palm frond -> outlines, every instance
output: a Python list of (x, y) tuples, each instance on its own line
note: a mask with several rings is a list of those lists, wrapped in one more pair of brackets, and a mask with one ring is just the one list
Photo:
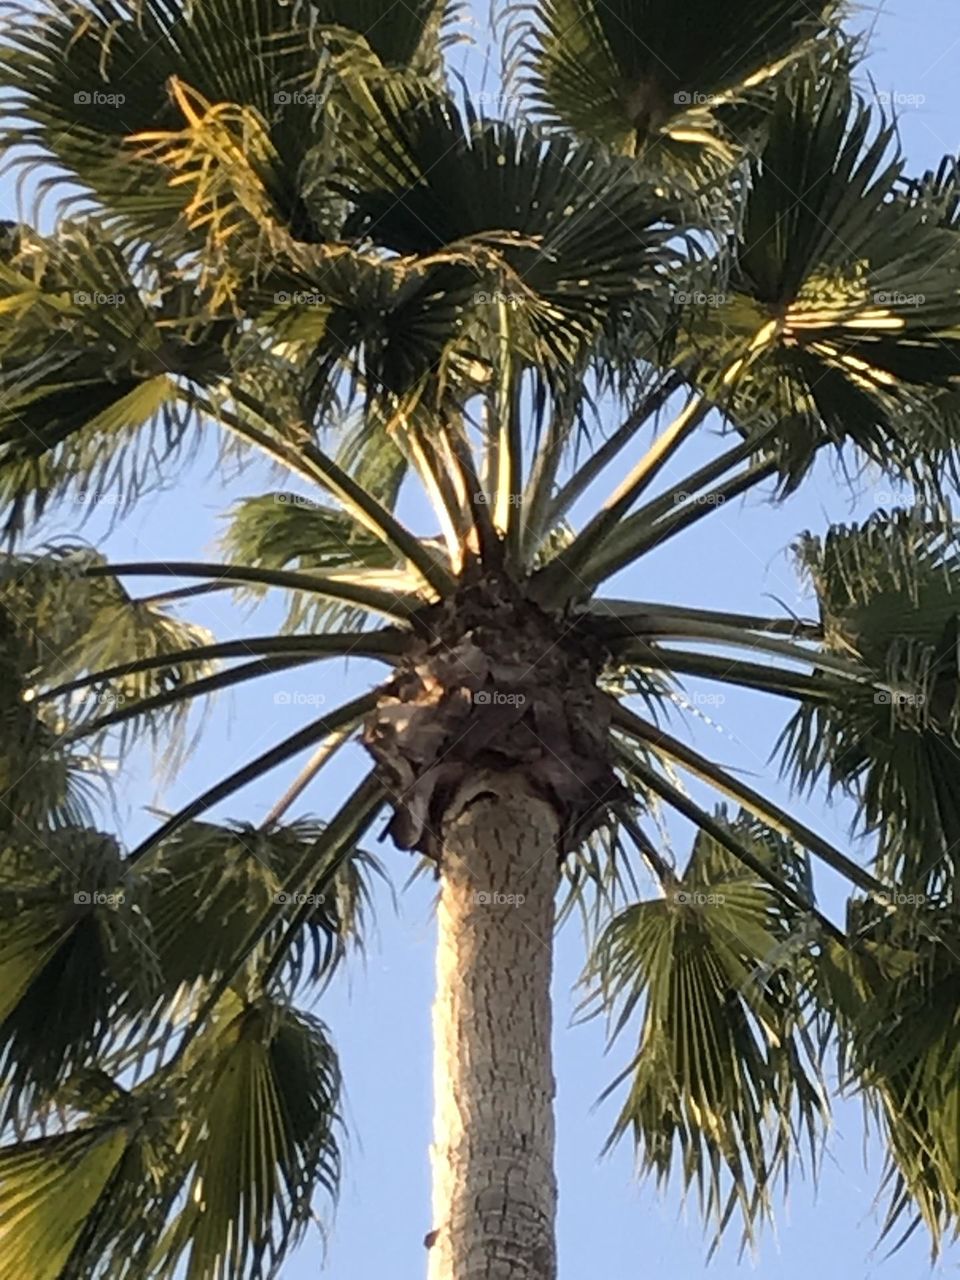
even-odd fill
[(882, 1238), (901, 1228), (892, 1246), (897, 1249), (921, 1222), (928, 1229), (935, 1258), (948, 1236), (955, 1239), (960, 1228), (960, 1150), (957, 1139), (960, 1128), (960, 1026), (956, 998), (960, 941), (955, 908), (947, 902), (905, 892), (878, 900), (851, 899), (848, 911), (849, 931), (858, 941), (852, 948), (825, 947), (816, 965), (821, 1003), (837, 1029), (842, 1087), (862, 1095), (868, 1115), (876, 1119), (888, 1154), (883, 1187), (888, 1201)]
[[(170, 764), (181, 759), (188, 708), (173, 695), (214, 670), (199, 651), (213, 639), (205, 629), (173, 617), (163, 606), (136, 601), (108, 571), (92, 579), (90, 573), (107, 567), (103, 557), (78, 544), (62, 543), (38, 554), (0, 557), (0, 605), (12, 620), (26, 679), (21, 695), (51, 732), (61, 735), (82, 728), (87, 732), (103, 714), (125, 709), (116, 722), (125, 725), (116, 748), (125, 752), (134, 736), (146, 732), (157, 747), (163, 741)], [(61, 698), (37, 698), (43, 689), (65, 684), (70, 686)], [(105, 668), (110, 674), (95, 681), (81, 679)]]
[(903, 163), (893, 147), (894, 127), (882, 121), (875, 129), (869, 107), (856, 100), (841, 66), (793, 72), (779, 90), (766, 143), (753, 162), (739, 234), (729, 248), (730, 267), (705, 306), (694, 307), (676, 358), (748, 436), (774, 425), (781, 473), (790, 488), (806, 473), (818, 448), (852, 442), (889, 474), (937, 488), (947, 441), (940, 418), (944, 395), (960, 374), (960, 331), (956, 327), (954, 277), (960, 257), (960, 240), (954, 230), (937, 224), (922, 206), (896, 197)]
[(137, 988), (142, 1003), (156, 984), (157, 972), (134, 889), (127, 883), (122, 856), (114, 840), (90, 829), (67, 828), (30, 841), (23, 835), (7, 839), (0, 853), (0, 914), (3, 918), (0, 969), (3, 997), (0, 1001), (0, 1068), (4, 1082), (0, 1102), (1, 1123), (31, 1114), (47, 1102), (66, 1077), (95, 1057), (114, 1030), (114, 1018), (124, 993)]
[(276, 1276), (283, 1259), (312, 1222), (314, 1194), (335, 1195), (339, 1177), (339, 1067), (324, 1025), (312, 1017), (261, 998), (247, 1002), (233, 993), (223, 999), (203, 1039), (196, 1041), (174, 1076), (161, 1072), (130, 1092), (105, 1079), (99, 1083), (104, 1100), (94, 1117), (56, 1134), (0, 1148), (0, 1226), (4, 1239), (0, 1276), (10, 1280), (27, 1272), (44, 1280), (76, 1280), (106, 1268), (118, 1276), (151, 1275), (160, 1280)]
[(188, 1280), (203, 1280), (212, 1275), (234, 1280), (253, 1275), (276, 1276), (287, 1252), (300, 1240), (314, 1217), (312, 1201), (319, 1190), (334, 1198), (339, 1180), (339, 1066), (324, 1025), (309, 1015), (263, 1000), (244, 1004), (235, 997), (227, 997), (209, 1031), (192, 1045), (182, 1069), (182, 1087), (194, 1101), (183, 1148), (190, 1168), (182, 1204), (156, 1249), (163, 1278), (181, 1274)]
[(98, 222), (62, 223), (49, 238), (22, 229), (16, 254), (0, 264), (0, 507), (5, 508), (6, 533), (19, 533), (28, 514), (39, 518), (52, 500), (73, 497), (80, 517), (105, 508), (121, 514), (189, 442), (189, 400), (182, 379), (201, 384), (225, 372), (224, 325), (204, 322), (204, 307), (178, 283), (169, 267), (127, 259)]
[(0, 1278), (7, 1280), (28, 1274), (42, 1280), (78, 1280), (114, 1246), (119, 1260), (137, 1256), (155, 1229), (157, 1182), (162, 1163), (161, 1142), (130, 1106), (59, 1134), (0, 1147), (0, 1229), (5, 1243), (0, 1259)]
[(540, 116), (552, 125), (571, 128), (626, 153), (642, 155), (663, 172), (671, 159), (686, 168), (702, 168), (705, 152), (731, 165), (743, 140), (744, 113), (732, 117), (739, 131), (725, 129), (732, 105), (740, 102), (828, 31), (839, 6), (834, 3), (803, 4), (797, 0), (736, 0), (726, 6), (721, 24), (707, 6), (687, 5), (681, 10), (667, 0), (542, 0), (522, 7), (512, 29), (514, 69), (530, 88), (530, 100)]
[(803, 787), (823, 778), (829, 788), (846, 791), (858, 803), (857, 825), (879, 835), (877, 866), (881, 877), (906, 892), (936, 893), (956, 884), (956, 850), (960, 832), (958, 756), (958, 619), (960, 615), (960, 579), (952, 532), (920, 510), (875, 516), (863, 526), (833, 527), (822, 540), (807, 534), (798, 545), (799, 561), (817, 591), (827, 643), (837, 652), (855, 654), (875, 676), (870, 687), (845, 686), (830, 699), (800, 708), (781, 737), (785, 764)]
[(410, 97), (383, 101), (381, 129), (366, 136), (358, 165), (354, 159), (343, 184), (356, 210), (346, 227), (400, 254), (430, 255), (459, 246), (472, 251), (460, 274), (450, 270), (447, 286), (463, 294), (462, 341), (469, 357), (496, 364), (500, 329), (507, 325), (512, 350), (559, 385), (570, 364), (577, 366), (603, 333), (620, 325), (637, 334), (649, 326), (663, 266), (677, 259), (677, 248), (667, 247), (671, 233), (678, 231), (679, 211), (628, 165), (593, 146), (568, 139), (545, 141), (535, 131), (479, 118), (468, 103), (461, 111), (450, 99)]
[(156, 235), (175, 233), (182, 244), (187, 228), (180, 216), (190, 197), (128, 144), (129, 135), (174, 128), (178, 113), (167, 86), (176, 76), (209, 102), (235, 104), (260, 119), (275, 163), (262, 171), (284, 223), (299, 240), (322, 240), (330, 217), (329, 205), (314, 183), (329, 162), (332, 143), (323, 110), (330, 93), (331, 62), (344, 57), (355, 71), (358, 44), (372, 63), (437, 77), (440, 37), (450, 9), (444, 0), (418, 0), (399, 9), (381, 0), (325, 0), (307, 5), (284, 5), (265, 0), (215, 0), (189, 5), (170, 0), (90, 0), (81, 7), (63, 0), (44, 0), (39, 10), (10, 2), (4, 6), (13, 18), (5, 33), (2, 83), (9, 89), (17, 143), (31, 148), (30, 159), (51, 155), (132, 229)]
[[(228, 563), (280, 569), (291, 568), (335, 574), (348, 572), (358, 581), (369, 571), (396, 569), (403, 567), (396, 554), (342, 511), (294, 493), (277, 491), (242, 500), (234, 509), (222, 540)], [(360, 620), (357, 611), (333, 601), (318, 603), (301, 594), (293, 596), (285, 626), (289, 630), (335, 626), (352, 627)], [(264, 588), (251, 588), (251, 593), (262, 597)]]
[[(196, 822), (183, 827), (159, 847), (142, 872), (144, 907), (164, 989), (171, 996), (182, 986), (188, 987), (238, 972), (238, 959), (254, 921), (278, 906), (297, 904), (304, 895), (285, 891), (290, 875), (312, 848), (315, 852), (316, 879), (324, 882), (323, 890), (316, 893), (302, 933), (289, 954), (284, 980), (293, 984), (302, 974), (317, 983), (334, 968), (352, 937), (358, 939), (363, 913), (369, 906), (369, 876), (379, 868), (371, 856), (356, 849), (346, 861), (339, 857), (332, 878), (325, 875), (324, 823), (303, 819), (288, 825), (259, 829), (248, 824), (220, 825)], [(268, 933), (263, 945), (272, 943)]]
[[(684, 873), (664, 886), (665, 897), (631, 906), (611, 921), (591, 964), (600, 1000), (615, 1009), (614, 1034), (621, 1032), (642, 1008), (642, 1024), (636, 1056), (623, 1076), (631, 1086), (610, 1142), (629, 1132), (637, 1145), (642, 1171), (655, 1173), (662, 1184), (676, 1172), (688, 1192), (696, 1186), (703, 1215), (719, 1235), (738, 1210), (747, 1241), (771, 1211), (770, 1197), (778, 1178), (786, 1178), (806, 1139), (814, 1164), (828, 1112), (816, 1040), (811, 1033), (811, 1008), (795, 960), (805, 947), (800, 916), (716, 841), (700, 833)], [(797, 858), (789, 845), (741, 815), (730, 825), (739, 842), (750, 843), (758, 859), (792, 873)]]

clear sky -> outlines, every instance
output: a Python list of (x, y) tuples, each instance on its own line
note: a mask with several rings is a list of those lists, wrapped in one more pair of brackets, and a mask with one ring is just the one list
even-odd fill
[[(584, 957), (578, 924), (570, 922), (557, 943), (556, 1004), (561, 1280), (729, 1280), (744, 1275), (774, 1280), (911, 1280), (960, 1274), (960, 1248), (949, 1250), (932, 1274), (920, 1234), (888, 1262), (875, 1247), (880, 1217), (871, 1206), (881, 1175), (878, 1148), (864, 1138), (859, 1102), (839, 1104), (818, 1193), (798, 1180), (780, 1211), (776, 1233), (765, 1232), (757, 1260), (739, 1259), (734, 1232), (708, 1268), (695, 1203), (683, 1211), (677, 1193), (637, 1184), (626, 1145), (601, 1160), (599, 1153), (615, 1114), (616, 1100), (594, 1109), (595, 1100), (626, 1060), (632, 1046), (627, 1036), (607, 1053), (602, 1025), (571, 1025), (577, 997), (570, 995)], [(387, 892), (379, 893), (376, 925), (365, 959), (356, 956), (317, 1005), (341, 1052), (347, 1085), (346, 1177), (323, 1272), (333, 1280), (421, 1280), (426, 1268), (422, 1237), (430, 1228), (428, 1147), (431, 1121), (429, 1012), (433, 982), (432, 884), (422, 880), (400, 895), (396, 912)], [(855, 503), (828, 466), (821, 466), (799, 497), (775, 509), (756, 496), (722, 510), (614, 584), (610, 594), (734, 609), (770, 609), (773, 598), (799, 610), (805, 605), (785, 550), (798, 532), (857, 516), (884, 502), (887, 485), (865, 482)], [(881, 10), (863, 11), (859, 24), (875, 26), (869, 67), (878, 93), (896, 95), (909, 168), (918, 173), (960, 146), (956, 67), (960, 64), (960, 7), (955, 0), (888, 0)], [(303, 723), (304, 708), (274, 702), (276, 692), (314, 693), (333, 706), (372, 681), (373, 671), (359, 663), (314, 666), (309, 674), (262, 680), (218, 704), (208, 720), (200, 751), (159, 802), (172, 809)], [(225, 499), (209, 468), (213, 455), (204, 453), (172, 489), (144, 502), (107, 540), (117, 559), (213, 558)], [(673, 728), (767, 788), (781, 803), (788, 797), (767, 760), (782, 723), (782, 710), (745, 691), (704, 709), (711, 722), (678, 712)], [(120, 829), (133, 842), (152, 822), (144, 807), (159, 800), (145, 760), (137, 759), (119, 790)], [(266, 609), (251, 619), (219, 597), (197, 601), (187, 616), (211, 626), (223, 638), (271, 629)], [(364, 762), (352, 748), (318, 791), (309, 792), (296, 812), (328, 813)], [(236, 796), (215, 815), (259, 820), (291, 776), (282, 772)], [(836, 843), (848, 843), (849, 812), (817, 802), (794, 802), (806, 821)], [(285, 1268), (284, 1280), (307, 1280), (320, 1274), (315, 1236)], [(379, 851), (399, 891), (413, 862), (384, 844)], [(667, 479), (676, 481), (695, 466), (704, 449), (694, 443), (673, 462)], [(484, 72), (479, 56), (464, 46), (454, 58), (473, 86)], [(259, 491), (263, 478), (248, 472), (229, 486), (235, 497)], [(840, 889), (821, 873), (819, 881), (828, 906), (836, 913)], [(95, 540), (106, 513), (94, 510), (84, 532)], [(677, 859), (687, 856), (688, 836), (679, 825), (675, 829)], [(0, 216), (14, 215), (11, 187), (0, 193)], [(70, 530), (67, 515), (48, 532)]]

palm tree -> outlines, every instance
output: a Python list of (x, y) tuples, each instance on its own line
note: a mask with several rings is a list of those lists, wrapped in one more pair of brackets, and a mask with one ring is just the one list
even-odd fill
[[(727, 0), (722, 24), (702, 0), (538, 0), (503, 15), (503, 118), (489, 118), (446, 67), (456, 26), (443, 0), (81, 0), (45, 0), (11, 15), (2, 41), (7, 145), (61, 201), (51, 229), (8, 223), (0, 240), (0, 484), (9, 544), (0, 567), (0, 1062), (0, 1280), (146, 1276), (208, 1280), (275, 1275), (339, 1179), (340, 1074), (327, 1027), (292, 1001), (325, 981), (361, 932), (377, 863), (363, 844), (385, 810), (391, 839), (439, 877), (431, 1280), (555, 1280), (550, 972), (556, 912), (579, 906), (596, 930), (586, 969), (597, 1007), (635, 1038), (616, 1133), (633, 1137), (642, 1169), (695, 1190), (717, 1234), (736, 1217), (750, 1238), (807, 1142), (817, 1159), (833, 1072), (877, 1114), (888, 1152), (886, 1232), (924, 1223), (936, 1246), (960, 1221), (960, 927), (955, 906), (960, 834), (960, 560), (947, 501), (960, 439), (960, 178), (954, 165), (908, 179), (892, 127), (857, 91), (859, 49), (834, 2)], [(870, 465), (904, 488), (905, 505), (797, 542), (797, 560), (820, 601), (817, 617), (753, 616), (608, 596), (610, 579), (765, 481), (790, 494), (826, 453), (851, 473)], [(97, 828), (108, 764), (142, 739), (177, 745), (196, 702), (229, 687), (348, 654), (380, 666), (374, 689), (318, 716), (168, 817), (134, 850)], [(83, 541), (38, 542), (41, 519), (92, 493), (110, 495), (120, 515), (214, 432), (224, 471), (258, 457), (289, 479), (232, 510), (221, 561), (111, 563)], [(850, 796), (875, 849), (859, 862), (668, 730), (684, 679), (764, 692), (786, 704), (781, 759), (796, 788)], [(290, 604), (287, 624), (273, 634), (218, 638), (180, 617), (195, 596), (225, 590)], [(372, 767), (326, 822), (285, 817), (343, 745), (360, 733)], [(204, 818), (248, 783), (310, 751), (306, 765), (260, 826)], [(825, 916), (814, 893), (815, 860), (850, 881), (846, 920)], [(696, 832), (688, 863), (678, 870), (657, 835), (660, 812), (679, 813)], [(693, 437), (707, 459), (676, 483), (663, 480)], [(401, 513), (418, 485), (433, 515), (419, 533)], [(696, 803), (684, 780), (714, 789), (718, 808)], [(139, 579), (175, 579), (153, 595), (132, 594)], [(593, 491), (620, 480), (594, 510)]]

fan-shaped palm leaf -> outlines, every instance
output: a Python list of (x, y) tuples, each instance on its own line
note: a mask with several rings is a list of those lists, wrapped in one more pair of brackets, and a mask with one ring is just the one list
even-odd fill
[(436, 75), (438, 39), (447, 7), (444, 0), (421, 0), (398, 9), (383, 0), (321, 0), (301, 5), (274, 4), (269, 0), (204, 0), (185, 11), (167, 0), (95, 0), (81, 11), (65, 0), (44, 0), (41, 16), (22, 5), (6, 4), (19, 18), (9, 26), (3, 81), (13, 92), (13, 109), (20, 118), (16, 141), (53, 154), (66, 169), (136, 228), (184, 235), (186, 228), (177, 222), (188, 196), (126, 144), (129, 135), (174, 127), (179, 115), (167, 89), (171, 75), (180, 77), (208, 101), (252, 109), (263, 120), (279, 163), (270, 176), (273, 193), (293, 234), (306, 241), (322, 238), (327, 214), (323, 204), (306, 200), (300, 181), (322, 124), (330, 52), (359, 37), (375, 61)]
[(548, 0), (526, 7), (526, 21), (515, 22), (516, 57), (532, 87), (531, 98), (544, 117), (631, 154), (656, 146), (656, 159), (663, 164), (665, 138), (685, 145), (689, 154), (697, 143), (721, 150), (726, 140), (728, 157), (741, 139), (722, 130), (723, 107), (742, 98), (746, 91), (770, 78), (828, 28), (836, 3), (805, 4), (792, 0), (737, 0), (727, 6), (720, 24), (707, 7), (688, 2), (681, 6), (660, 0), (618, 0), (611, 4), (593, 0)]
[[(704, 1213), (721, 1230), (735, 1209), (740, 1208), (747, 1237), (769, 1211), (769, 1196), (777, 1177), (786, 1176), (799, 1142), (794, 1121), (815, 1149), (827, 1113), (815, 1040), (810, 1034), (810, 1004), (793, 968), (800, 917), (713, 840), (700, 833), (684, 875), (666, 879), (663, 898), (631, 906), (613, 920), (599, 943), (593, 966), (605, 1004), (616, 1002), (620, 1009), (615, 1030), (622, 1031), (642, 1003), (643, 1023), (637, 1054), (624, 1076), (630, 1080), (630, 1091), (611, 1140), (631, 1131), (644, 1166), (664, 1182), (676, 1168), (686, 1188), (697, 1187)], [(791, 875), (797, 870), (797, 856), (788, 845), (742, 817), (731, 828), (764, 861), (778, 863)]]
[(892, 127), (871, 131), (870, 109), (856, 102), (844, 77), (807, 70), (789, 76), (778, 94), (766, 143), (754, 162), (741, 229), (731, 251), (732, 263), (726, 286), (691, 318), (684, 359), (693, 375), (747, 433), (778, 421), (777, 442), (783, 473), (795, 484), (822, 443), (853, 441), (889, 472), (936, 484), (944, 442), (938, 419), (944, 391), (960, 376), (960, 332), (955, 324), (954, 279), (960, 246), (956, 231), (934, 224), (921, 207), (894, 198), (902, 164), (890, 151)]
[(950, 531), (938, 529), (922, 511), (875, 517), (864, 526), (834, 527), (822, 541), (808, 535), (799, 546), (801, 562), (818, 592), (827, 642), (834, 650), (856, 654), (875, 675), (875, 686), (847, 686), (828, 702), (803, 705), (784, 732), (785, 760), (799, 782), (807, 786), (820, 777), (857, 797), (859, 821), (865, 829), (879, 832), (878, 867), (882, 877), (906, 893), (932, 893), (956, 884), (955, 853), (960, 834), (957, 716), (957, 640), (960, 611), (960, 579)]
[(8, 841), (0, 854), (0, 913), (3, 917), (0, 963), (3, 993), (0, 1005), (0, 1058), (4, 1080), (2, 1107), (4, 1120), (30, 1112), (45, 1101), (72, 1071), (94, 1059), (113, 1029), (113, 1020), (124, 993), (137, 989), (141, 1003), (158, 976), (132, 888), (126, 884), (124, 863), (114, 840), (87, 829), (68, 828), (29, 842), (23, 835)]
[(960, 943), (955, 910), (922, 895), (903, 893), (879, 902), (852, 900), (848, 911), (850, 935), (858, 940), (850, 949), (827, 945), (818, 964), (823, 1006), (837, 1025), (841, 1076), (847, 1088), (862, 1093), (865, 1104), (878, 1118), (889, 1156), (885, 1184), (889, 1197), (883, 1236), (902, 1226), (901, 1242), (922, 1222), (930, 1232), (935, 1255), (948, 1234), (956, 1234), (960, 1180), (960, 1086), (960, 1026), (956, 998)]

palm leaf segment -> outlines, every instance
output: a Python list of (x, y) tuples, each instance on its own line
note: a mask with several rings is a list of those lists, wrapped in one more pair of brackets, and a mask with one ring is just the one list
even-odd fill
[(26, 515), (41, 516), (50, 500), (69, 494), (88, 512), (98, 501), (113, 503), (120, 511), (150, 482), (156, 483), (157, 461), (179, 451), (188, 424), (181, 379), (204, 385), (220, 378), (228, 365), (221, 345), (225, 328), (196, 321), (195, 299), (170, 270), (149, 262), (134, 265), (95, 223), (63, 223), (55, 236), (42, 238), (24, 228), (15, 230), (0, 253), (0, 306), (9, 320), (3, 331), (0, 420), (0, 485), (8, 532), (20, 532)]
[(618, 150), (643, 156), (652, 165), (679, 163), (686, 168), (702, 162), (704, 149), (730, 164), (742, 142), (747, 116), (730, 109), (767, 81), (827, 31), (839, 6), (779, 0), (774, 4), (743, 0), (726, 6), (721, 24), (707, 6), (663, 0), (617, 0), (610, 4), (591, 0), (551, 0), (533, 7), (514, 24), (517, 61), (530, 88), (530, 101), (548, 121), (599, 139)]
[[(809, 1140), (813, 1160), (827, 1113), (814, 1023), (817, 1017), (794, 961), (806, 948), (803, 919), (716, 841), (701, 832), (682, 876), (668, 875), (664, 897), (630, 907), (612, 921), (598, 944), (594, 960), (599, 993), (619, 1010), (614, 1030), (621, 1033), (642, 1006), (642, 1028), (635, 1058), (625, 1074), (631, 1085), (611, 1141), (626, 1131), (633, 1134), (645, 1167), (665, 1182), (678, 1166), (686, 1189), (697, 1187), (704, 1217), (713, 1222), (719, 1234), (738, 1204), (750, 1235), (754, 1224), (770, 1213), (770, 1194), (779, 1176), (787, 1177), (800, 1130)], [(774, 863), (802, 884), (806, 877), (803, 861), (791, 846), (742, 814), (729, 827), (767, 863)]]
[(898, 188), (903, 162), (889, 151), (894, 131), (889, 125), (871, 133), (870, 109), (854, 101), (848, 82), (803, 71), (786, 79), (772, 112), (767, 140), (753, 165), (741, 229), (730, 250), (731, 264), (726, 287), (690, 320), (684, 351), (692, 374), (744, 432), (756, 433), (773, 425), (780, 468), (792, 486), (806, 471), (815, 452), (824, 442), (854, 443), (887, 471), (935, 487), (952, 444), (943, 420), (960, 368), (960, 330), (956, 329), (954, 284), (960, 246), (955, 230), (931, 215), (933, 199), (905, 201)]
[[(17, 723), (3, 725), (4, 815), (0, 828), (0, 975), (6, 1000), (0, 1012), (1, 1116), (28, 1137), (0, 1149), (1, 1275), (84, 1276), (108, 1258), (119, 1273), (235, 1277), (274, 1273), (286, 1251), (313, 1219), (312, 1201), (318, 1189), (335, 1190), (338, 1172), (338, 1067), (323, 1026), (266, 995), (272, 972), (290, 986), (327, 978), (361, 923), (370, 860), (354, 844), (380, 804), (380, 791), (368, 789), (362, 806), (348, 805), (339, 824), (272, 822), (262, 830), (176, 822), (155, 856), (133, 864), (110, 838), (77, 824), (61, 790), (37, 786), (36, 770), (45, 763), (64, 785), (77, 766), (63, 733), (108, 744), (104, 722), (161, 729), (211, 677), (208, 638), (173, 619), (162, 606), (133, 601), (92, 553), (71, 547), (45, 557), (6, 557), (0, 595), (6, 643), (2, 657), (16, 679), (2, 683)], [(14, 769), (28, 772), (30, 808), (7, 789)], [(194, 913), (200, 899), (209, 899), (211, 917)], [(26, 754), (39, 735), (36, 763)]]
[(50, 152), (119, 215), (161, 233), (183, 207), (186, 197), (124, 144), (128, 135), (178, 126), (179, 113), (167, 86), (172, 75), (182, 79), (208, 102), (241, 104), (256, 110), (290, 180), (279, 179), (273, 193), (304, 240), (316, 238), (319, 228), (295, 188), (315, 138), (324, 98), (325, 67), (331, 56), (346, 56), (360, 44), (374, 64), (427, 75), (435, 74), (446, 10), (443, 0), (416, 0), (399, 12), (381, 0), (331, 0), (301, 5), (274, 4), (267, 0), (206, 0), (185, 10), (169, 0), (95, 0), (81, 11), (71, 4), (48, 0), (41, 21), (16, 26), (11, 33), (8, 76), (22, 124), (16, 140)]
[(881, 876), (907, 894), (953, 897), (957, 889), (956, 855), (960, 833), (957, 717), (958, 627), (960, 623), (960, 577), (952, 536), (932, 528), (925, 512), (876, 517), (863, 526), (833, 529), (823, 541), (807, 535), (798, 548), (802, 564), (817, 588), (828, 645), (838, 652), (854, 653), (875, 673), (872, 687), (847, 686), (846, 695), (799, 709), (784, 734), (785, 759), (803, 785), (819, 777), (855, 796), (863, 827), (879, 833), (878, 866)]
[(889, 1149), (885, 1185), (889, 1197), (883, 1236), (900, 1228), (899, 1244), (922, 1223), (929, 1229), (935, 1253), (946, 1238), (956, 1236), (958, 1177), (960, 1173), (957, 1139), (960, 1116), (957, 1071), (960, 1060), (960, 1027), (956, 1003), (958, 936), (955, 910), (938, 909), (920, 895), (902, 894), (898, 910), (889, 902), (852, 902), (849, 915), (850, 934), (859, 940), (852, 949), (825, 948), (819, 967), (820, 998), (836, 1020), (842, 1077), (851, 1091), (860, 1091), (869, 1114), (878, 1120)]
[[(333, 1193), (339, 1169), (336, 1148), (338, 1069), (323, 1026), (314, 1019), (262, 1001), (246, 1005), (234, 998), (226, 1001), (208, 1037), (152, 1095), (136, 1088), (129, 1092), (102, 1080), (98, 1113), (66, 1132), (0, 1148), (0, 1168), (4, 1189), (0, 1214), (5, 1239), (0, 1271), (5, 1280), (27, 1272), (45, 1280), (80, 1277), (108, 1263), (119, 1274), (183, 1275), (195, 1280), (210, 1276), (276, 1275), (280, 1259), (310, 1222), (310, 1199), (318, 1185)], [(86, 1098), (96, 1095), (96, 1081), (86, 1081)]]

